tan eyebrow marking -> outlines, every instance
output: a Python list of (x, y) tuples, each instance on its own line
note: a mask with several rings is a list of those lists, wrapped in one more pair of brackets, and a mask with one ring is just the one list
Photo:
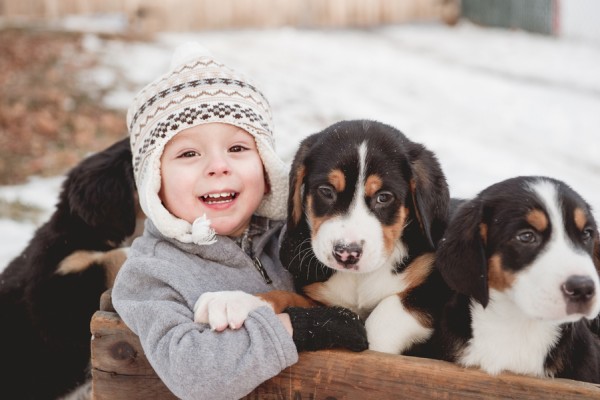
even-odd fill
[(579, 208), (575, 208), (574, 213), (574, 220), (575, 224), (580, 231), (583, 231), (587, 223), (587, 218), (585, 213), (582, 209), (578, 207)]
[(383, 185), (382, 179), (377, 175), (370, 175), (367, 179), (365, 185), (365, 195), (369, 197), (371, 197), (379, 190), (380, 190)]
[(328, 176), (329, 181), (336, 190), (338, 192), (343, 192), (345, 188), (346, 184), (346, 181), (344, 173), (340, 170), (339, 169), (335, 169), (330, 172)]
[(526, 217), (527, 222), (540, 232), (545, 231), (548, 226), (548, 220), (544, 212), (536, 209), (529, 212)]

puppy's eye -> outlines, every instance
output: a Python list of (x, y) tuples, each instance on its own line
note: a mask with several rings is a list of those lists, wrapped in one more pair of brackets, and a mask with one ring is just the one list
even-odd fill
[(516, 238), (519, 242), (527, 244), (531, 244), (536, 242), (536, 236), (534, 232), (529, 230), (525, 230), (527, 231), (522, 231), (517, 234)]
[(394, 195), (390, 192), (385, 191), (378, 193), (376, 197), (376, 201), (378, 205), (386, 205), (390, 203), (394, 200)]
[(591, 228), (587, 228), (583, 230), (582, 235), (582, 239), (583, 241), (587, 241), (589, 240), (593, 237), (594, 233), (593, 229)]
[(320, 196), (324, 199), (328, 201), (334, 201), (336, 198), (336, 193), (334, 189), (331, 186), (327, 185), (320, 185), (318, 188), (318, 192)]

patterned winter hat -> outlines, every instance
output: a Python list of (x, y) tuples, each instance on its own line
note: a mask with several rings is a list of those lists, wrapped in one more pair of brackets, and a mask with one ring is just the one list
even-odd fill
[(216, 122), (232, 124), (253, 135), (265, 169), (270, 189), (257, 209), (256, 214), (273, 219), (284, 219), (286, 211), (288, 171), (286, 164), (275, 154), (271, 112), (268, 101), (253, 83), (240, 74), (213, 59), (208, 51), (196, 43), (186, 43), (176, 49), (169, 72), (149, 84), (137, 95), (128, 111), (127, 118), (133, 156), (133, 166), (141, 207), (162, 234), (186, 243), (212, 244), (214, 230), (200, 231), (208, 226), (207, 221), (200, 216), (193, 225), (171, 214), (163, 205), (158, 195), (161, 186), (160, 159), (166, 144), (177, 133), (194, 126)]

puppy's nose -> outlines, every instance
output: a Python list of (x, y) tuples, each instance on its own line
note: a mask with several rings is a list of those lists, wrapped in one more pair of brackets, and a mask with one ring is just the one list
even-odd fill
[(569, 277), (565, 283), (560, 287), (567, 300), (579, 303), (583, 303), (587, 302), (595, 296), (595, 285), (593, 280), (589, 276), (574, 275)]
[(334, 245), (333, 254), (335, 259), (346, 268), (350, 268), (358, 262), (362, 254), (362, 245), (355, 242), (351, 243), (338, 243)]

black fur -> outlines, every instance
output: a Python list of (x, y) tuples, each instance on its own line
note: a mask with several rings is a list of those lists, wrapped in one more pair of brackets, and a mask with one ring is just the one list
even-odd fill
[(57, 267), (63, 259), (78, 250), (106, 251), (115, 248), (134, 232), (136, 223), (135, 190), (131, 162), (129, 139), (124, 139), (105, 150), (87, 158), (69, 172), (63, 184), (56, 209), (49, 221), (39, 228), (23, 252), (13, 260), (0, 275), (0, 312), (3, 327), (0, 331), (1, 380), (0, 397), (20, 399), (54, 399), (67, 393), (86, 380), (90, 354), (90, 334), (89, 323), (92, 315), (98, 308), (100, 294), (107, 289), (106, 274), (101, 265), (92, 265), (81, 272), (63, 275), (56, 274)]
[(298, 351), (313, 351), (334, 348), (345, 348), (354, 351), (365, 351), (368, 347), (366, 332), (363, 321), (354, 313), (342, 307), (321, 307), (309, 308), (289, 307), (284, 311), (289, 315), (293, 329), (293, 339)]

